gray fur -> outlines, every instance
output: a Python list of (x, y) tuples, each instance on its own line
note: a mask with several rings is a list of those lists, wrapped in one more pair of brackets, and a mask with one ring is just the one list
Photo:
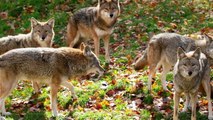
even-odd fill
[(174, 111), (173, 120), (178, 120), (178, 110), (179, 102), (181, 95), (181, 93), (185, 93), (186, 99), (185, 105), (183, 111), (186, 112), (189, 105), (191, 102), (192, 110), (191, 120), (196, 120), (196, 113), (197, 95), (198, 91), (201, 86), (203, 87), (206, 93), (208, 102), (208, 107), (209, 113), (208, 117), (209, 119), (213, 119), (212, 111), (211, 98), (210, 75), (210, 68), (209, 63), (207, 57), (203, 54), (199, 48), (194, 51), (186, 52), (180, 48), (179, 48), (177, 53), (178, 59), (175, 65), (174, 70), (174, 91), (175, 89), (174, 98)]
[(0, 54), (2, 54), (10, 50), (17, 48), (35, 47), (50, 47), (53, 41), (54, 35), (54, 29), (53, 31), (54, 24), (54, 20), (52, 19), (46, 22), (40, 22), (33, 18), (31, 18), (31, 32), (27, 34), (22, 34), (11, 36), (10, 34), (9, 36), (0, 38)]
[(135, 66), (134, 66), (136, 70), (139, 70), (143, 68), (147, 65), (149, 66), (149, 79), (148, 86), (150, 91), (151, 89), (151, 82), (154, 75), (157, 70), (162, 66), (163, 69), (161, 77), (162, 85), (165, 91), (166, 89), (167, 91), (166, 82), (166, 74), (170, 71), (177, 61), (177, 49), (180, 47), (186, 51), (192, 51), (196, 49), (198, 47), (200, 47), (202, 52), (206, 55), (211, 65), (211, 61), (213, 58), (213, 40), (210, 38), (205, 36), (200, 40), (194, 40), (190, 38), (174, 33), (162, 33), (157, 35), (153, 36), (149, 42), (147, 49), (145, 51), (143, 56), (136, 61)]
[(82, 41), (83, 42), (87, 43), (89, 39), (94, 41), (95, 54), (99, 57), (100, 45), (100, 39), (103, 39), (104, 43), (105, 51), (105, 57), (108, 63), (110, 61), (109, 50), (110, 35), (112, 34), (114, 26), (120, 13), (120, 5), (119, 0), (101, 0), (103, 1), (98, 0), (98, 5), (95, 7), (89, 7), (81, 9), (73, 14), (74, 15), (70, 17), (67, 27), (67, 37), (66, 42), (68, 46), (76, 48), (77, 46), (78, 48)]
[(45, 83), (49, 85), (51, 89), (50, 95), (52, 112), (54, 116), (58, 116), (57, 107), (57, 93), (60, 85), (66, 87), (70, 90), (72, 94), (74, 99), (77, 99), (77, 97), (74, 90), (74, 86), (67, 80), (71, 79), (71, 78), (98, 72), (99, 73), (99, 77), (103, 74), (104, 70), (100, 65), (100, 63), (98, 59), (88, 46), (81, 45), (81, 49), (76, 49), (67, 47), (54, 49), (55, 48), (25, 48), (15, 49), (11, 50), (0, 56), (0, 112), (4, 115), (10, 115), (10, 113), (6, 112), (5, 107), (5, 99), (10, 93), (14, 89), (18, 82), (18, 80), (30, 80), (34, 82), (41, 83)]

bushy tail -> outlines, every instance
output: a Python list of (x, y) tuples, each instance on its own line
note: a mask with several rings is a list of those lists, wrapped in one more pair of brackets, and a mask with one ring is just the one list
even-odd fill
[(139, 58), (138, 58), (134, 64), (134, 68), (135, 70), (139, 70), (143, 69), (147, 64), (148, 66), (147, 55), (147, 48), (144, 52), (144, 54)]
[(79, 39), (73, 46), (73, 48), (80, 48), (81, 43), (85, 42), (83, 38), (79, 38)]

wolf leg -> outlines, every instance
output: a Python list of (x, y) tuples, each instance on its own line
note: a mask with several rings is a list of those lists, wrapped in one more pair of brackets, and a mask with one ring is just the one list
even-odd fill
[(189, 93), (184, 93), (186, 97), (186, 100), (184, 106), (184, 110), (183, 108), (182, 112), (186, 112), (188, 110), (190, 99)]
[(158, 43), (155, 41), (151, 41), (149, 44), (148, 48), (147, 49), (147, 59), (149, 66), (149, 74), (148, 83), (148, 87), (149, 91), (151, 91), (151, 87), (152, 79), (157, 69), (157, 67), (160, 67), (160, 62), (159, 64), (161, 57), (161, 49), (159, 47)]
[(12, 114), (10, 112), (6, 112), (5, 105), (5, 99), (11, 92), (16, 86), (18, 82), (19, 81), (15, 79), (15, 75), (11, 72), (8, 72), (4, 70), (0, 70), (0, 82), (3, 82), (4, 84), (5, 85), (0, 87), (2, 87), (0, 93), (1, 93), (0, 98), (0, 110), (3, 115), (8, 115)]
[(11, 115), (11, 113), (10, 112), (6, 112), (5, 105), (5, 97), (4, 99), (0, 99), (0, 110), (1, 108), (0, 112), (1, 111), (3, 115)]
[(175, 91), (174, 96), (174, 107), (173, 120), (178, 120), (178, 109), (180, 96), (180, 93), (179, 93)]
[(164, 90), (167, 91), (168, 89), (167, 90), (166, 77), (167, 73), (170, 71), (171, 67), (171, 66), (165, 63), (163, 65), (162, 63), (163, 70), (161, 75), (161, 79), (162, 85)]
[(109, 46), (110, 36), (108, 35), (103, 38), (104, 42), (105, 52), (105, 58), (107, 62), (110, 62), (109, 50)]
[(96, 56), (99, 57), (100, 43), (100, 40), (97, 35), (93, 35), (94, 37), (93, 38), (94, 42), (95, 52)]
[(51, 97), (50, 96), (51, 102), (51, 107), (53, 116), (58, 116), (57, 105), (57, 94), (59, 87), (60, 86), (53, 83), (52, 85), (51, 83), (51, 93), (50, 91)]
[(192, 111), (191, 120), (196, 120), (196, 109), (197, 97), (197, 93), (194, 93), (190, 94), (192, 108)]
[(209, 111), (208, 118), (209, 120), (213, 120), (212, 106), (211, 99), (211, 87), (210, 83), (205, 80), (202, 80), (202, 85), (206, 93), (208, 102), (208, 113)]
[(149, 71), (148, 84), (148, 89), (151, 93), (151, 88), (153, 76), (155, 75), (156, 70), (156, 66), (151, 66), (149, 67)]
[(77, 31), (77, 27), (73, 20), (70, 20), (67, 26), (67, 37), (66, 42), (67, 46), (72, 47), (74, 47), (75, 43), (79, 40), (79, 36)]
[(69, 89), (71, 92), (74, 99), (77, 99), (77, 96), (74, 90), (74, 86), (72, 85), (73, 84), (67, 81), (64, 81), (60, 84), (63, 86)]
[(35, 93), (39, 93), (40, 91), (40, 87), (38, 83), (33, 81), (32, 84), (35, 91)]

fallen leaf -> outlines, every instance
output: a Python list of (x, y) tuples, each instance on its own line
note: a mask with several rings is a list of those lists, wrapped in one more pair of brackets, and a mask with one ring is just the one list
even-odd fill
[(0, 18), (3, 19), (3, 20), (8, 18), (8, 12), (0, 12)]

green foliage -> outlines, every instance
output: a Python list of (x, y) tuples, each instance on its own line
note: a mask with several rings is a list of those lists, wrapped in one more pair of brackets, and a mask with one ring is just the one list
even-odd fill
[(143, 103), (144, 102), (146, 104), (153, 104), (153, 96), (149, 95), (147, 95), (144, 99)]
[(149, 119), (151, 114), (150, 113), (148, 110), (143, 110), (145, 109), (141, 110), (140, 115), (141, 119), (147, 119), (145, 120)]
[(28, 114), (27, 112), (25, 116), (27, 117), (24, 117), (24, 120), (33, 120), (31, 119), (36, 120), (42, 120), (49, 119), (45, 116), (47, 115), (43, 112), (28, 112)]

